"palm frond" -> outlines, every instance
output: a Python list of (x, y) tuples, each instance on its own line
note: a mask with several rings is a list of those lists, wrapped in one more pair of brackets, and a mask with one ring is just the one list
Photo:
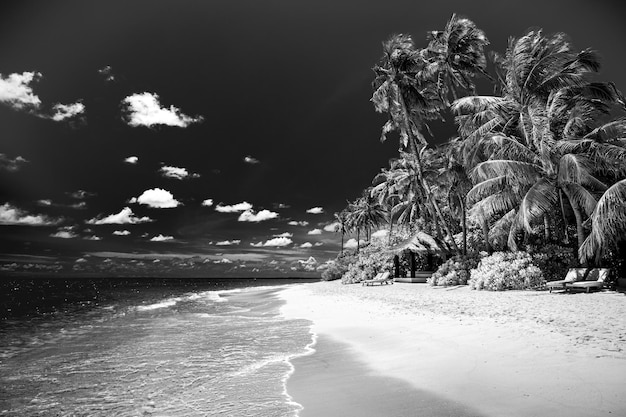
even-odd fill
[(505, 190), (489, 196), (475, 203), (470, 209), (468, 213), (471, 218), (484, 218), (489, 219), (497, 217), (509, 211), (518, 207), (520, 199), (518, 195), (511, 191)]
[(541, 179), (528, 190), (522, 200), (519, 209), (519, 221), (521, 225), (528, 232), (532, 232), (532, 228), (531, 223), (542, 219), (545, 214), (553, 210), (558, 201), (558, 195), (557, 190), (552, 183), (545, 179)]
[(470, 206), (483, 199), (490, 195), (500, 191), (505, 188), (508, 184), (507, 177), (506, 175), (503, 175), (485, 180), (477, 184), (469, 190), (466, 196), (467, 205)]
[(605, 251), (613, 246), (621, 239), (626, 238), (626, 203), (626, 178), (611, 186), (602, 196), (599, 200), (591, 216), (592, 226), (591, 232), (579, 249), (578, 255), (581, 262), (585, 262), (595, 257), (600, 258)]
[(589, 191), (579, 184), (573, 183), (568, 183), (561, 186), (567, 190), (569, 195), (573, 202), (583, 209), (586, 215), (589, 216), (592, 214), (597, 204), (597, 200)]
[(479, 163), (476, 167), (470, 171), (470, 178), (475, 182), (481, 181), (498, 176), (507, 175), (511, 177), (523, 178), (525, 180), (534, 182), (538, 177), (539, 179), (542, 167), (534, 163), (511, 160), (489, 160)]

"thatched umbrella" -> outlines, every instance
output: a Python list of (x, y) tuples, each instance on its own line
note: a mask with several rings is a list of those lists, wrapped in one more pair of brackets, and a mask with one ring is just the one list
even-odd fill
[(394, 275), (398, 276), (399, 265), (398, 260), (398, 254), (405, 252), (410, 252), (411, 266), (411, 277), (415, 277), (415, 259), (414, 254), (419, 252), (424, 253), (432, 253), (436, 252), (440, 253), (445, 251), (434, 237), (422, 231), (418, 231), (407, 239), (392, 246), (387, 250), (395, 255), (394, 260), (396, 272)]

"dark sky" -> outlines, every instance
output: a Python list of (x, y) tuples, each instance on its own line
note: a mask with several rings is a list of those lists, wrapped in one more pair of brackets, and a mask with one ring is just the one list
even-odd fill
[[(618, 1), (365, 1), (289, 0), (105, 1), (3, 1), (0, 12), (0, 249), (1, 275), (23, 271), (44, 274), (172, 274), (201, 276), (300, 275), (337, 255), (340, 236), (323, 228), (332, 223), (332, 215), (361, 192), (398, 149), (394, 140), (382, 145), (378, 140), (385, 117), (375, 113), (370, 102), (372, 67), (381, 56), (381, 42), (394, 33), (411, 33), (419, 47), (425, 46), (425, 31), (441, 29), (454, 11), (473, 20), (489, 37), (492, 50), (503, 52), (509, 36), (519, 36), (531, 26), (568, 34), (577, 50), (592, 46), (603, 56), (601, 78), (626, 89), (624, 66), (625, 14)], [(438, 142), (454, 133), (450, 125), (437, 128)]]

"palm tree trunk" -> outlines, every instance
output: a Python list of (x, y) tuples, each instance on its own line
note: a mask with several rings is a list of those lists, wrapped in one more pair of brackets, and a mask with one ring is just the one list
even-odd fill
[(567, 221), (565, 214), (565, 209), (563, 201), (563, 192), (560, 188), (559, 191), (559, 196), (561, 212), (564, 228), (564, 242), (565, 244), (569, 244), (569, 237), (567, 229), (568, 224)]
[(569, 203), (572, 208), (576, 220), (577, 234), (577, 238), (578, 242), (575, 253), (578, 253), (578, 250), (582, 245), (585, 239), (584, 231), (582, 214), (580, 209), (576, 203), (573, 200), (572, 196), (566, 188), (563, 188), (563, 191), (568, 199)]
[(490, 243), (489, 238), (489, 228), (488, 223), (485, 217), (481, 217), (481, 224), (487, 252), (489, 253), (487, 254), (491, 254), (493, 253), (493, 249)]
[(462, 215), (462, 221), (461, 223), (462, 227), (463, 245), (463, 255), (467, 255), (467, 234), (466, 215), (465, 204), (464, 199), (459, 199), (461, 205)]
[(357, 251), (356, 251), (358, 255), (360, 248), (360, 228), (357, 228)]
[(544, 239), (546, 243), (549, 242), (550, 238), (550, 228), (549, 219), (547, 214), (544, 214), (543, 218), (544, 222)]
[(341, 236), (341, 255), (343, 255), (344, 247), (344, 237), (345, 231), (342, 225)]

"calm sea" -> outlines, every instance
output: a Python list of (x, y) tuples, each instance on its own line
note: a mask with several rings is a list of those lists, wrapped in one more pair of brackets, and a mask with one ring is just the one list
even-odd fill
[(303, 285), (307, 280), (278, 279), (274, 280), (130, 279), (20, 280), (1, 282), (0, 333), (0, 416), (297, 416), (301, 407), (292, 401), (285, 389), (286, 380), (293, 369), (289, 359), (308, 353), (311, 340), (310, 323), (304, 320), (286, 320), (278, 314), (281, 302), (275, 294), (286, 285)]

